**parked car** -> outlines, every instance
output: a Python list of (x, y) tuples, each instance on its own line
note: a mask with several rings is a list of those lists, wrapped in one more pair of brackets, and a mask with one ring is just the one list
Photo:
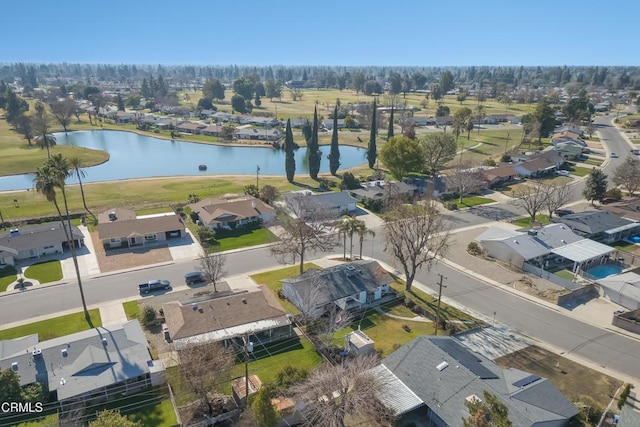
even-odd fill
[(615, 152), (611, 152), (613, 153), (610, 153), (610, 158), (618, 158), (618, 156)]
[(564, 170), (557, 170), (556, 169), (555, 174), (559, 176), (564, 176), (566, 177), (570, 175), (570, 173), (568, 171)]
[(196, 283), (205, 282), (206, 280), (202, 272), (198, 271), (195, 271), (185, 274), (185, 281), (187, 285), (191, 285)]
[(607, 197), (600, 200), (601, 205), (602, 204), (607, 204), (614, 203), (619, 201), (619, 199), (612, 198), (608, 197)]
[(139, 291), (142, 294), (147, 294), (154, 291), (163, 290), (170, 290), (171, 286), (170, 281), (166, 280), (155, 279), (138, 285)]
[(561, 217), (572, 214), (574, 214), (574, 211), (567, 209), (558, 209), (554, 212), (556, 216)]
[(640, 155), (640, 150), (636, 149), (631, 149), (631, 153), (635, 155)]

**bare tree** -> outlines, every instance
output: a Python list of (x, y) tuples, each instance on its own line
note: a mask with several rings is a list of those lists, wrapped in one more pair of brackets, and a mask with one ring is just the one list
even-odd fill
[(547, 185), (544, 189), (545, 193), (544, 202), (544, 207), (547, 209), (549, 218), (552, 218), (553, 213), (571, 200), (573, 189), (567, 182), (563, 184), (555, 184)]
[(640, 161), (630, 156), (628, 156), (622, 164), (615, 169), (613, 178), (612, 179), (617, 186), (621, 185), (629, 192), (629, 196), (633, 197), (635, 192), (640, 188)]
[(55, 101), (49, 104), (51, 112), (58, 123), (62, 126), (65, 133), (67, 133), (69, 124), (73, 115), (77, 108), (76, 104), (74, 100), (69, 98), (67, 98), (61, 101)]
[(226, 375), (226, 371), (233, 365), (234, 357), (234, 353), (229, 349), (225, 349), (219, 342), (210, 342), (202, 344), (193, 344), (179, 351), (180, 370), (184, 379), (191, 389), (192, 392), (197, 395), (203, 406), (206, 406), (209, 415), (213, 415), (213, 407), (208, 397), (209, 393), (213, 391), (216, 385), (224, 382)]
[(224, 266), (226, 262), (226, 256), (219, 252), (208, 252), (204, 248), (198, 259), (203, 275), (212, 286), (213, 284), (214, 292), (218, 292), (217, 285), (220, 280), (226, 273)]
[(517, 200), (513, 203), (517, 206), (521, 207), (530, 215), (532, 224), (535, 220), (536, 216), (542, 209), (544, 207), (547, 196), (547, 192), (544, 185), (539, 181), (534, 180), (530, 182), (520, 185), (512, 192), (512, 196)]
[(272, 254), (282, 263), (286, 263), (288, 257), (292, 257), (295, 262), (297, 256), (300, 261), (300, 274), (304, 273), (304, 259), (308, 251), (325, 251), (333, 248), (336, 244), (335, 235), (330, 232), (331, 223), (336, 217), (320, 207), (313, 201), (311, 196), (300, 194), (295, 194), (288, 198), (287, 204), (291, 214), (280, 212), (277, 219), (277, 224), (281, 226), (283, 232), (280, 236), (280, 241), (270, 248)]
[(306, 419), (305, 425), (320, 427), (343, 427), (348, 420), (365, 420), (364, 425), (389, 425), (384, 421), (388, 412), (378, 397), (379, 381), (371, 369), (379, 363), (374, 356), (349, 359), (335, 366), (324, 365), (312, 372), (306, 380), (293, 388), (297, 401), (304, 402), (303, 414)]
[(428, 269), (437, 261), (437, 257), (444, 255), (447, 251), (450, 234), (440, 213), (432, 200), (423, 200), (414, 205), (399, 205), (386, 216), (384, 225), (385, 241), (385, 251), (389, 251), (402, 266), (406, 277), (406, 290), (410, 292), (417, 271), (426, 265)]
[(329, 348), (332, 346), (333, 340), (337, 331), (348, 326), (353, 322), (354, 318), (353, 314), (347, 310), (340, 309), (337, 305), (332, 304), (324, 316), (318, 319), (308, 331), (320, 344), (322, 348)]
[(443, 177), (447, 187), (448, 188), (459, 194), (459, 202), (461, 203), (464, 196), (481, 191), (486, 186), (481, 174), (479, 171), (472, 168), (467, 164), (462, 164), (454, 168), (453, 172)]

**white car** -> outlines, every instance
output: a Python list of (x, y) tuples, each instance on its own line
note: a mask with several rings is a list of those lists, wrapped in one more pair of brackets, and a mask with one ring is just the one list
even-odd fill
[(610, 158), (618, 158), (618, 155), (616, 153), (612, 152), (611, 154), (610, 152)]
[(557, 170), (556, 169), (555, 174), (559, 176), (563, 176), (567, 177), (571, 174), (568, 171), (564, 170)]

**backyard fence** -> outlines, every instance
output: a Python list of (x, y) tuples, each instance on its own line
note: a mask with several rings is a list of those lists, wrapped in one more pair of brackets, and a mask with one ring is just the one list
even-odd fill
[(569, 290), (575, 290), (581, 288), (581, 285), (557, 275), (540, 267), (528, 263), (524, 263), (523, 266), (524, 271), (531, 273), (539, 277), (549, 281)]

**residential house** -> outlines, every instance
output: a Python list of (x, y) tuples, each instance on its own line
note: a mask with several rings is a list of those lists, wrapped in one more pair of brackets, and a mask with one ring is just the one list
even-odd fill
[(576, 161), (581, 159), (583, 152), (584, 148), (578, 145), (565, 142), (561, 142), (554, 145), (552, 149), (561, 153), (564, 158), (568, 160)]
[(537, 155), (529, 157), (526, 161), (511, 164), (513, 168), (520, 176), (528, 178), (535, 178), (552, 172), (558, 169), (565, 161), (564, 157), (560, 152), (553, 150), (545, 151)]
[(364, 308), (383, 302), (383, 298), (392, 292), (389, 285), (393, 281), (393, 277), (381, 266), (376, 261), (360, 260), (319, 270), (308, 270), (302, 274), (294, 277), (281, 280), (283, 292), (286, 298), (302, 312), (312, 316), (319, 316), (335, 307), (345, 310)]
[(180, 238), (185, 235), (185, 226), (180, 216), (172, 214), (155, 215), (137, 218), (133, 211), (125, 209), (112, 209), (99, 214), (97, 227), (98, 235), (105, 249), (125, 247), (133, 247), (161, 243), (169, 239)]
[(205, 128), (205, 126), (201, 124), (189, 121), (184, 121), (177, 124), (176, 129), (179, 132), (183, 133), (196, 134), (200, 134), (200, 130), (204, 128)]
[(552, 224), (530, 232), (523, 232), (513, 231), (498, 227), (491, 227), (474, 239), (487, 253), (491, 257), (512, 265), (522, 268), (525, 262), (532, 264), (541, 265), (551, 258), (552, 250), (573, 242), (584, 240), (581, 236), (576, 235), (567, 227), (561, 224)]
[(277, 119), (269, 117), (259, 117), (251, 116), (253, 117), (249, 117), (249, 123), (253, 125), (267, 127), (277, 127), (281, 124), (280, 123)]
[(554, 133), (570, 132), (574, 134), (579, 138), (583, 138), (584, 136), (584, 131), (580, 129), (580, 126), (575, 124), (568, 123), (558, 127), (554, 129)]
[(511, 121), (515, 116), (516, 115), (510, 114), (493, 114), (488, 116), (488, 118), (494, 119), (498, 124), (501, 123), (506, 123)]
[(202, 109), (199, 114), (199, 118), (204, 120), (212, 118), (213, 116), (216, 112), (216, 110), (208, 109)]
[[(60, 221), (21, 228), (15, 228), (7, 232), (0, 234), (0, 267), (7, 265), (15, 265), (16, 262), (23, 259), (38, 258), (48, 255), (62, 253), (68, 249), (66, 234)], [(84, 245), (84, 235), (77, 227), (72, 225), (71, 230), (72, 239), (76, 247), (80, 247)]]
[(116, 122), (120, 124), (133, 123), (136, 121), (137, 115), (135, 112), (117, 111), (116, 111), (114, 116), (113, 117), (113, 118)]
[(640, 223), (638, 222), (623, 218), (607, 210), (603, 211), (592, 210), (576, 213), (560, 217), (554, 219), (554, 222), (565, 224), (577, 234), (587, 238), (606, 243), (612, 243), (619, 240), (623, 240), (629, 237), (640, 234)]
[[(333, 119), (327, 119), (323, 121), (323, 127), (329, 131), (333, 130), (333, 126), (334, 122)], [(337, 129), (341, 129), (345, 128), (344, 119), (338, 119), (337, 122)]]
[(624, 200), (608, 204), (601, 206), (601, 210), (602, 209), (625, 219), (633, 221), (640, 221), (640, 198), (635, 198), (637, 199)]
[(500, 163), (497, 167), (490, 169), (485, 169), (481, 171), (482, 176), (486, 181), (489, 187), (493, 187), (497, 185), (515, 180), (519, 176), (518, 172), (514, 169), (512, 165), (508, 163)]
[(137, 319), (125, 323), (100, 327), (45, 341), (40, 342), (37, 334), (6, 341), (0, 341), (0, 370), (10, 369), (17, 373), (22, 387), (39, 381), (61, 404), (81, 401), (96, 404), (110, 397), (118, 397), (139, 391), (147, 387), (161, 383), (164, 369), (159, 362), (152, 360), (145, 335)]
[(404, 178), (404, 182), (408, 184), (416, 187), (418, 194), (424, 194), (434, 199), (439, 197), (444, 194), (449, 193), (443, 178), (443, 175), (437, 175), (429, 178), (408, 177), (410, 178)]
[(209, 125), (199, 130), (200, 134), (204, 135), (217, 137), (222, 135), (222, 126), (218, 125)]
[(291, 118), (290, 120), (290, 124), (292, 129), (301, 128), (307, 123), (311, 123), (311, 121), (307, 118)]
[(435, 118), (435, 122), (436, 126), (447, 126), (453, 124), (455, 118), (451, 115), (446, 115), (448, 116), (436, 116)]
[(314, 193), (310, 191), (302, 190), (304, 191), (291, 192), (284, 195), (285, 202), (290, 209), (294, 212), (304, 214), (303, 210), (321, 210), (327, 214), (337, 216), (354, 212), (357, 208), (357, 199), (351, 196), (348, 191), (334, 192)]
[(235, 138), (242, 140), (258, 140), (273, 141), (277, 141), (283, 137), (283, 134), (277, 129), (264, 129), (244, 128), (240, 128), (235, 131)]
[(404, 182), (395, 182), (379, 180), (375, 181), (363, 182), (360, 189), (348, 190), (351, 195), (360, 201), (367, 199), (374, 200), (383, 200), (387, 197), (396, 196), (408, 201), (412, 201), (419, 195), (419, 190), (417, 185)]
[(230, 345), (235, 341), (248, 336), (249, 341), (259, 344), (264, 344), (295, 336), (290, 315), (286, 313), (273, 293), (265, 285), (251, 291), (211, 298), (198, 299), (182, 302), (169, 302), (162, 306), (170, 337), (177, 351), (189, 345), (210, 342), (221, 342), (225, 345)]
[(238, 116), (223, 112), (217, 112), (211, 116), (216, 122), (223, 122), (238, 123), (239, 121), (239, 116)]
[(275, 208), (252, 196), (243, 196), (243, 197), (227, 199), (221, 198), (208, 198), (192, 204), (188, 205), (192, 212), (196, 213), (201, 224), (213, 229), (222, 228), (230, 229), (260, 222), (268, 222), (275, 217)]
[(504, 369), (485, 357), (469, 350), (452, 337), (421, 336), (401, 347), (383, 360), (380, 365), (372, 370), (379, 383), (380, 399), (396, 417), (398, 425), (463, 427), (463, 418), (469, 418), (468, 402), (479, 402), (483, 400), (485, 391), (497, 397), (508, 409), (509, 418), (515, 427), (560, 427), (569, 425), (569, 420), (578, 414), (578, 410), (548, 379), (516, 369)]

